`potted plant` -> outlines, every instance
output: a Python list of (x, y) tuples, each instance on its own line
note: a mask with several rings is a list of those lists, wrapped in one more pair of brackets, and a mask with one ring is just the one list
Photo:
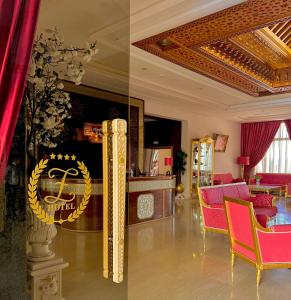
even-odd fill
[(81, 80), (85, 72), (84, 66), (98, 51), (96, 47), (96, 42), (91, 43), (87, 43), (85, 47), (71, 46), (66, 45), (57, 29), (48, 29), (37, 37), (34, 43), (26, 88), (24, 97), (26, 106), (27, 149), (29, 158), (37, 158), (37, 150), (39, 145), (49, 148), (55, 148), (62, 138), (65, 128), (65, 120), (71, 117), (71, 109), (70, 94), (64, 90), (64, 80), (68, 80), (73, 82), (77, 85), (81, 84)]
[(260, 184), (261, 176), (257, 174), (255, 176), (256, 184), (259, 185)]
[(177, 154), (175, 162), (176, 166), (176, 188), (177, 193), (183, 193), (184, 189), (184, 185), (181, 182), (182, 175), (185, 173), (186, 169), (186, 163), (187, 153), (181, 150), (182, 151), (178, 151)]

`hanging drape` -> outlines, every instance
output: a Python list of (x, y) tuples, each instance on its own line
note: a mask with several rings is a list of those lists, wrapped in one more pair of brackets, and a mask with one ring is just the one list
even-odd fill
[(20, 109), (26, 81), (26, 77), (32, 49), (33, 40), (37, 22), (40, 0), (0, 0), (0, 183), (2, 183), (14, 133)]
[(248, 178), (250, 170), (258, 164), (261, 160), (267, 151), (275, 136), (279, 128), (281, 121), (270, 121), (266, 122), (246, 123), (241, 124), (241, 156), (250, 156), (250, 164), (247, 166), (245, 166), (245, 178)]
[(284, 121), (284, 122), (286, 126), (290, 140), (291, 140), (291, 119), (287, 120)]

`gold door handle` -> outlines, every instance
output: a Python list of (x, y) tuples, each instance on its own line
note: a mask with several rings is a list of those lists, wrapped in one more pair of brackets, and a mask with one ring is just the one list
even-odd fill
[(124, 243), (125, 221), (125, 206), (126, 184), (126, 131), (127, 125), (125, 120), (120, 119), (116, 119), (112, 121), (104, 121), (102, 125), (103, 131), (103, 205), (103, 275), (106, 279), (112, 277), (114, 282), (119, 283), (123, 281), (124, 259)]

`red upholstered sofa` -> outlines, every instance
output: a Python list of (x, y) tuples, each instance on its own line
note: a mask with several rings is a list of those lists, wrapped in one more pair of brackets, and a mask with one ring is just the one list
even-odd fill
[(227, 233), (227, 224), (225, 212), (224, 207), (224, 197), (227, 197), (245, 200), (249, 201), (253, 203), (255, 213), (256, 213), (258, 222), (265, 227), (268, 219), (275, 216), (277, 212), (277, 208), (273, 204), (273, 196), (265, 194), (259, 194), (254, 197), (251, 197), (248, 187), (244, 181), (239, 183), (202, 187), (201, 186), (198, 190), (201, 212), (203, 221), (203, 225), (205, 230), (212, 230), (224, 233)]
[(231, 173), (223, 173), (219, 174), (214, 174), (213, 177), (213, 181), (214, 185), (229, 184), (238, 182), (242, 182), (245, 181), (241, 178), (234, 179)]
[(259, 173), (255, 174), (258, 175), (261, 177), (260, 182), (261, 185), (277, 185), (282, 187), (282, 192), (285, 192), (285, 197), (290, 196), (291, 196), (291, 174), (277, 173)]

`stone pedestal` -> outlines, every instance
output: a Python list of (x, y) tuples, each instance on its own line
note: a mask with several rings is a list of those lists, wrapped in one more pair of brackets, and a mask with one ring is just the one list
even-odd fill
[(60, 257), (55, 257), (49, 260), (40, 262), (36, 262), (28, 261), (28, 272), (30, 285), (31, 295), (31, 300), (65, 300), (62, 296), (62, 270), (68, 266), (69, 264)]

